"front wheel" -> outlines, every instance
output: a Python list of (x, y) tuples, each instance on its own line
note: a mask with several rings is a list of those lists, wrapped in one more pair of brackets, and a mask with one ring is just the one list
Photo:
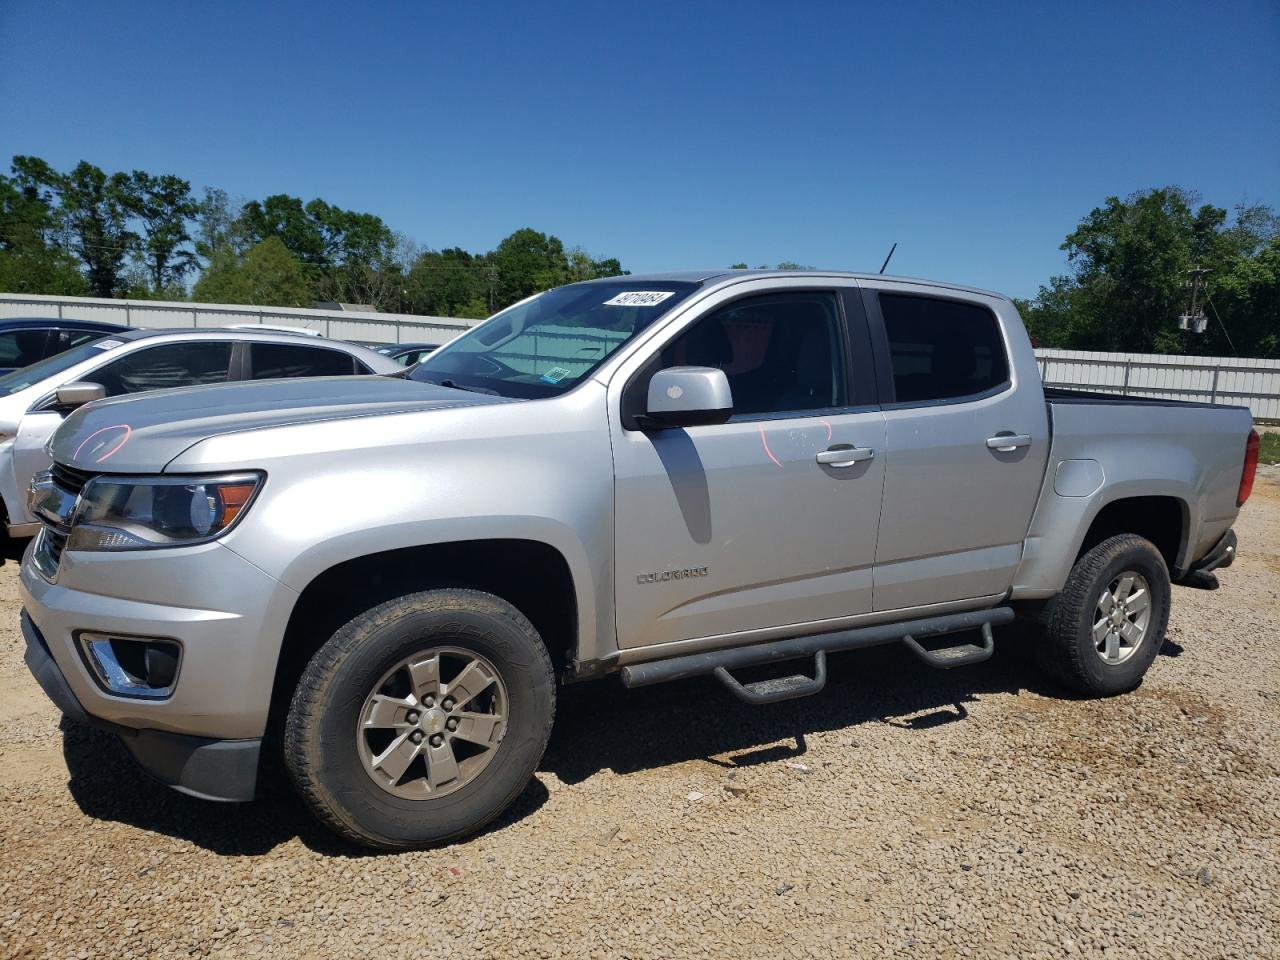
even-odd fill
[(1080, 695), (1102, 698), (1136, 689), (1162, 646), (1169, 614), (1171, 594), (1169, 572), (1161, 554), (1149, 540), (1130, 533), (1109, 538), (1086, 552), (1074, 565), (1062, 592), (1044, 608), (1040, 635), (1034, 639), (1040, 663), (1049, 676)]
[(295, 785), (315, 815), (328, 826), (354, 842), (398, 851), (448, 842), (478, 830), (508, 806), (528, 783), (546, 747), (554, 714), (554, 676), (547, 651), (537, 632), (519, 611), (496, 596), (472, 590), (442, 589), (404, 596), (368, 610), (337, 631), (307, 664), (295, 692), (285, 724), (284, 760)]

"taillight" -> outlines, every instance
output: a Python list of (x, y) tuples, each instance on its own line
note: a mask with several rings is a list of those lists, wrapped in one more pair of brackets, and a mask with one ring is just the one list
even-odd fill
[(1238, 489), (1237, 506), (1243, 506), (1250, 495), (1254, 481), (1259, 455), (1260, 437), (1256, 430), (1252, 430), (1247, 440), (1242, 473)]

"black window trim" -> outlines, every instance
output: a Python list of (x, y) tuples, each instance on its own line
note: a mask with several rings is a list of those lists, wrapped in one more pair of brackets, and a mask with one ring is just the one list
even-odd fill
[[(803, 410), (731, 415), (727, 423), (732, 424), (821, 417), (874, 412), (882, 407), (877, 398), (878, 377), (872, 350), (872, 339), (868, 330), (867, 314), (856, 286), (817, 283), (813, 285), (789, 286), (743, 292), (717, 303), (669, 335), (650, 342), (647, 348), (653, 351), (646, 360), (628, 379), (623, 389), (620, 402), (620, 420), (625, 431), (644, 432), (636, 419), (647, 399), (640, 387), (641, 383), (647, 384), (655, 372), (663, 350), (703, 319), (739, 302), (764, 296), (793, 293), (823, 293), (832, 295), (836, 302), (844, 371), (850, 402), (838, 407), (822, 407)], [(855, 354), (852, 346), (855, 339), (863, 349)]]
[[(997, 314), (988, 305), (962, 297), (942, 295), (926, 292), (863, 288), (861, 300), (869, 322), (868, 326), (874, 354), (881, 409), (887, 411), (957, 405), (976, 402), (1000, 395), (1012, 389), (1013, 366), (1004, 334), (1004, 328)], [(985, 310), (994, 321), (1005, 356), (1006, 379), (982, 392), (959, 396), (916, 401), (897, 401), (892, 366), (892, 358), (883, 315), (879, 302), (880, 294), (916, 297), (959, 304)]]

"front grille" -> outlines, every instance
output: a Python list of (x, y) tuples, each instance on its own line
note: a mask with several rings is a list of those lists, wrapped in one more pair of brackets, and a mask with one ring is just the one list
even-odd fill
[[(33, 560), (37, 568), (46, 578), (53, 580), (56, 576), (70, 533), (70, 515), (61, 523), (54, 523), (47, 514), (42, 513), (37, 516), (41, 523), (41, 530), (37, 537), (33, 552)], [(50, 472), (50, 478), (55, 485), (75, 500), (95, 474), (55, 463)]]
[(55, 463), (51, 470), (52, 478), (58, 485), (74, 494), (78, 495), (87, 483), (94, 475), (93, 473), (79, 470), (70, 467)]

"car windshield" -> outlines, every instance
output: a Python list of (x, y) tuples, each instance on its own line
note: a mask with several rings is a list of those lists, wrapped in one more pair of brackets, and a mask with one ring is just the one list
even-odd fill
[(409, 372), (409, 379), (518, 398), (539, 398), (562, 394), (578, 384), (622, 345), (691, 294), (699, 285), (685, 282), (619, 281), (581, 283), (553, 289), (510, 307), (431, 354)]
[(98, 356), (104, 351), (124, 342), (112, 337), (93, 340), (14, 371), (0, 378), (0, 396), (8, 396), (26, 389), (91, 358)]

